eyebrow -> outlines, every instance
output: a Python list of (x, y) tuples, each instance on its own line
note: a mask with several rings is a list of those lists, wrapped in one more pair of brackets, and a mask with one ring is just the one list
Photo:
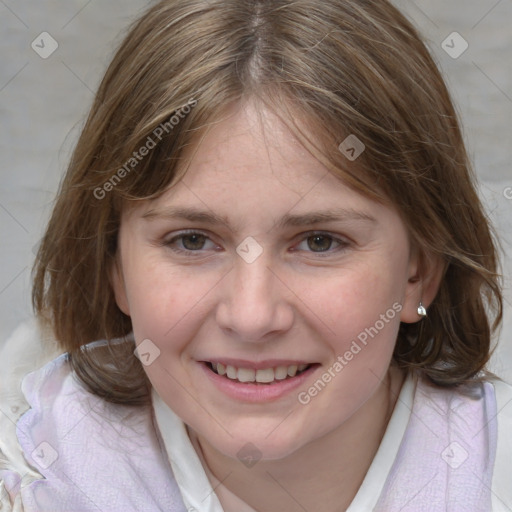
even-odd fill
[[(363, 221), (373, 223), (377, 223), (376, 218), (365, 212), (360, 211), (348, 208), (339, 208), (320, 211), (314, 211), (301, 214), (285, 214), (274, 226), (274, 228), (305, 226), (323, 223), (346, 221)], [(223, 224), (233, 230), (227, 218), (206, 210), (201, 210), (194, 207), (169, 207), (161, 209), (152, 209), (142, 215), (142, 218), (149, 221), (156, 219), (183, 219), (192, 222), (200, 222), (214, 226)]]

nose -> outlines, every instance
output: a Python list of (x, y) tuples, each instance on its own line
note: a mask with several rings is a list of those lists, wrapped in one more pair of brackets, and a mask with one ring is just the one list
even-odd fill
[(249, 342), (268, 341), (271, 336), (284, 333), (292, 327), (294, 318), (293, 306), (290, 301), (293, 294), (280, 277), (277, 271), (271, 268), (266, 258), (262, 255), (255, 262), (249, 263), (238, 257), (232, 270), (223, 282), (222, 299), (217, 307), (216, 318), (218, 326), (242, 342)]

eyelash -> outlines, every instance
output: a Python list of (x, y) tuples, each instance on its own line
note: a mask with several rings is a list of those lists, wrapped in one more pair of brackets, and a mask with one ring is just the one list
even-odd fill
[[(334, 253), (338, 253), (347, 248), (351, 244), (347, 240), (343, 240), (335, 237), (327, 232), (317, 231), (311, 231), (303, 234), (300, 242), (307, 240), (309, 238), (316, 236), (323, 236), (340, 245), (339, 247), (334, 250), (318, 251), (319, 252), (311, 251), (305, 251), (322, 257), (326, 257)], [(199, 231), (190, 230), (186, 230), (179, 233), (169, 240), (163, 241), (162, 245), (167, 247), (174, 252), (180, 254), (194, 255), (194, 253), (201, 253), (203, 249), (194, 250), (182, 249), (172, 246), (175, 242), (187, 236), (196, 235), (204, 236), (208, 240), (212, 241), (206, 234)]]

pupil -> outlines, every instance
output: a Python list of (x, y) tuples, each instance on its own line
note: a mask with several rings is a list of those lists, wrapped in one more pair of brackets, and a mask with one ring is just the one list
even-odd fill
[[(308, 238), (308, 244), (309, 248), (314, 250), (316, 244), (316, 249), (320, 249), (315, 252), (322, 252), (328, 250), (330, 247), (332, 242), (331, 238), (324, 235), (315, 235)], [(313, 240), (313, 244), (309, 243)]]
[[(201, 249), (204, 243), (205, 236), (200, 234), (193, 234), (189, 235), (185, 235), (183, 238), (183, 246), (188, 250), (194, 250)], [(187, 241), (192, 241), (192, 243), (187, 243)]]

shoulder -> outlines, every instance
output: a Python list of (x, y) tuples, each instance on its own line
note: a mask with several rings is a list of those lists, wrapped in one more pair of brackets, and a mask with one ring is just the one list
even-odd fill
[[(482, 381), (452, 389), (432, 387), (424, 381), (418, 388), (418, 402), (430, 411), (427, 415), (438, 436), (443, 439), (446, 446), (440, 456), (450, 468), (451, 472), (456, 475), (464, 474), (469, 469), (473, 475), (477, 475), (481, 483), (490, 490), (488, 497), (492, 503), (493, 512), (508, 512), (512, 507), (512, 385), (499, 378), (491, 377)], [(466, 482), (474, 476), (465, 475)], [(474, 489), (480, 484), (476, 479)]]
[(72, 371), (67, 354), (61, 354), (39, 368), (23, 376), (19, 385), (26, 409), (14, 422), (14, 435), (1, 442), (9, 451), (4, 455), (5, 463), (0, 472), (4, 489), (0, 488), (7, 511), (18, 501), (25, 511), (106, 510), (110, 508), (129, 511), (142, 510), (182, 510), (179, 491), (172, 475), (167, 457), (163, 456), (160, 439), (155, 431), (151, 406), (139, 407), (112, 404), (89, 392), (78, 380)]
[(497, 405), (499, 412), (499, 417), (504, 421), (510, 424), (509, 422), (512, 421), (512, 384), (501, 379), (496, 378), (489, 381), (489, 382), (494, 388)]
[(488, 510), (499, 512), (510, 510), (510, 502), (512, 464), (510, 411), (504, 412), (512, 396), (511, 387), (506, 383), (488, 380), (451, 388), (437, 386), (414, 373), (414, 393), (409, 421), (398, 453), (388, 479), (377, 510), (410, 510), (415, 512), (442, 509), (449, 504), (455, 509)]
[[(40, 473), (34, 468), (28, 465), (19, 446), (16, 434), (16, 425), (20, 417), (29, 409), (29, 405), (24, 396), (21, 389), (22, 381), (25, 375), (39, 368), (57, 356), (59, 352), (57, 345), (41, 327), (37, 320), (33, 318), (19, 326), (6, 341), (0, 344), (0, 361), (4, 362), (0, 377), (0, 502), (2, 510), (12, 510), (9, 501), (14, 498), (21, 486), (27, 485), (41, 477)], [(15, 510), (20, 509), (21, 505), (16, 504)]]
[(493, 512), (507, 512), (512, 509), (512, 384), (499, 379), (494, 379), (491, 381), (495, 394), (495, 410), (492, 411), (496, 415), (497, 427), (496, 456), (492, 486), (493, 496)]

